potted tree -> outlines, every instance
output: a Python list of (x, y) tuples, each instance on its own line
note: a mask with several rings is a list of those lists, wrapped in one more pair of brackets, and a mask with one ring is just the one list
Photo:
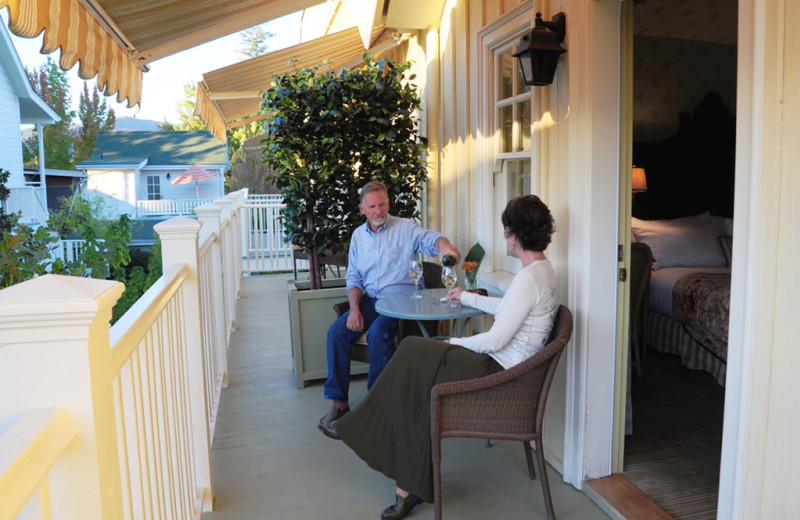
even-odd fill
[[(343, 288), (333, 292), (323, 288), (319, 267), (321, 255), (346, 251), (352, 231), (364, 221), (358, 209), (359, 189), (370, 180), (378, 180), (387, 185), (394, 215), (411, 218), (419, 217), (418, 203), (427, 174), (423, 156), (427, 142), (420, 134), (416, 114), (421, 104), (409, 71), (411, 63), (396, 64), (387, 58), (375, 60), (365, 54), (363, 67), (350, 70), (337, 70), (330, 64), (304, 68), (297, 66), (284, 75), (273, 75), (270, 87), (264, 92), (263, 110), (267, 117), (267, 131), (263, 156), (272, 173), (267, 179), (275, 184), (284, 198), (283, 220), (288, 240), (309, 258), (310, 291), (318, 294), (298, 294), (304, 287), (290, 281), (290, 306), (295, 373), (299, 387), (308, 379), (326, 377), (325, 332), (336, 317), (331, 305), (345, 297)], [(323, 298), (324, 303), (308, 304), (314, 319), (304, 315), (301, 303)]]

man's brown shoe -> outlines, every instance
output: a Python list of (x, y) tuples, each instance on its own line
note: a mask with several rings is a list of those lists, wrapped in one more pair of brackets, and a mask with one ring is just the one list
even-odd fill
[(339, 440), (340, 438), (334, 429), (336, 421), (350, 411), (349, 405), (343, 409), (339, 409), (336, 405), (333, 405), (326, 415), (321, 418), (318, 424), (318, 428), (327, 436), (334, 439)]

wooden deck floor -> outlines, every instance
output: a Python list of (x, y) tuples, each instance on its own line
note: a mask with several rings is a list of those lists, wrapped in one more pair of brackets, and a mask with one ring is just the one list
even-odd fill
[[(317, 428), (317, 422), (330, 405), (322, 398), (322, 381), (297, 390), (292, 376), (285, 274), (242, 279), (241, 300), (237, 304), (237, 325), (229, 352), (230, 387), (223, 390), (212, 455), (215, 496), (215, 511), (203, 514), (203, 520), (302, 520), (317, 519), (338, 520), (379, 518), (381, 510), (393, 501), (394, 483), (368, 467), (342, 443), (323, 436)], [(443, 513), (446, 518), (464, 520), (493, 518), (504, 519), (546, 519), (540, 482), (528, 480), (523, 451), (519, 443), (495, 441), (493, 448), (485, 448), (482, 440), (448, 439), (443, 444)], [(588, 520), (609, 518), (586, 494), (563, 482), (559, 474), (550, 468), (549, 476), (556, 514), (559, 520)], [(361, 376), (354, 380), (351, 390), (351, 402), (358, 403), (366, 392), (365, 378)], [(408, 518), (433, 518), (433, 505), (422, 504)]]

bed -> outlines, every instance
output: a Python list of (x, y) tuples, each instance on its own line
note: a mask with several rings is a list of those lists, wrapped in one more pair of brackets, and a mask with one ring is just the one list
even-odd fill
[(703, 213), (694, 216), (664, 220), (648, 220), (632, 219), (633, 240), (648, 244), (653, 254), (653, 263), (649, 288), (648, 345), (658, 351), (680, 356), (684, 366), (709, 372), (721, 386), (725, 385), (730, 289), (730, 251), (732, 243), (732, 220)]

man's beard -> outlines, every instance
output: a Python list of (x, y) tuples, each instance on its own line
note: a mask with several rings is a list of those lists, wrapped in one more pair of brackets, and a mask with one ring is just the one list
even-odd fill
[(387, 219), (387, 217), (374, 217), (370, 222), (373, 228), (378, 228), (384, 225)]

